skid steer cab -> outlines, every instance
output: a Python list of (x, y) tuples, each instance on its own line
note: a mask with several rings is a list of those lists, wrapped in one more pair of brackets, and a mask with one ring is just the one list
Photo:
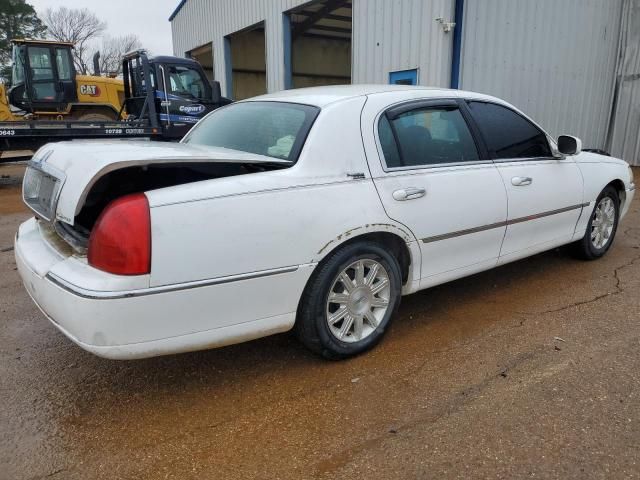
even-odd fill
[(17, 39), (12, 41), (12, 87), (7, 93), (8, 101), (0, 98), (0, 121), (45, 120), (92, 121), (111, 121), (119, 119), (124, 96), (123, 80), (87, 75), (77, 75), (74, 65), (72, 54), (73, 44), (54, 41)]
[(149, 57), (143, 49), (126, 54), (123, 60), (123, 75), (125, 94), (125, 107), (130, 119), (143, 120), (148, 119), (153, 126), (162, 128), (162, 137), (167, 140), (182, 138), (192, 126), (208, 113), (221, 106), (231, 103), (231, 100), (221, 96), (219, 82), (209, 82), (200, 64), (191, 59), (168, 56)]

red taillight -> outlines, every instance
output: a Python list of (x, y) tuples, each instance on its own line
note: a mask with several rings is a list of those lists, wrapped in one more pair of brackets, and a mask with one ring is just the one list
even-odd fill
[(100, 215), (90, 235), (88, 251), (88, 261), (91, 266), (110, 273), (122, 275), (138, 275), (150, 273), (151, 251), (151, 234), (149, 205), (145, 195), (140, 193), (125, 196), (111, 202)]

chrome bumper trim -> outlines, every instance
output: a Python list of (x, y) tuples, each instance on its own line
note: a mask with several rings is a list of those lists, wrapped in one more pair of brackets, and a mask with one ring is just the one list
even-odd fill
[(77, 286), (68, 282), (52, 273), (48, 273), (45, 278), (65, 290), (77, 296), (88, 299), (101, 300), (131, 298), (198, 288), (260, 278), (275, 275), (295, 272), (300, 267), (296, 266), (281, 268), (230, 276), (220, 277), (212, 279), (153, 287), (143, 289), (124, 291), (114, 291), (112, 292), (88, 290)]

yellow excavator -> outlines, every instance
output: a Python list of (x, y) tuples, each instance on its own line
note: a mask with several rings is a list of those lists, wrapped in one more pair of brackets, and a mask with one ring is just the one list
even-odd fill
[(12, 77), (12, 86), (7, 92), (4, 85), (0, 83), (0, 122), (38, 121), (43, 120), (86, 121), (99, 122), (119, 120), (123, 114), (122, 106), (125, 100), (123, 80), (98, 76), (76, 75), (72, 54), (73, 44), (65, 42), (21, 39), (13, 41), (12, 58), (13, 62)]

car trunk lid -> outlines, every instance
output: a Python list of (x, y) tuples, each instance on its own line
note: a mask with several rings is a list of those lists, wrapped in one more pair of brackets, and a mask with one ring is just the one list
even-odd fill
[[(39, 217), (48, 222), (61, 221), (73, 226), (92, 186), (102, 177), (111, 172), (132, 167), (161, 166), (188, 167), (192, 169), (202, 168), (212, 164), (223, 165), (271, 165), (286, 167), (290, 162), (269, 157), (222, 148), (194, 145), (131, 141), (93, 142), (88, 141), (78, 142), (73, 141), (47, 145), (38, 151), (30, 163), (26, 173), (23, 185), (23, 194), (25, 202)], [(166, 179), (159, 187), (170, 185), (172, 179)], [(217, 178), (215, 173), (197, 178)], [(176, 180), (175, 184), (186, 182)], [(171, 175), (176, 176), (174, 168)], [(145, 187), (150, 187), (147, 181)]]

